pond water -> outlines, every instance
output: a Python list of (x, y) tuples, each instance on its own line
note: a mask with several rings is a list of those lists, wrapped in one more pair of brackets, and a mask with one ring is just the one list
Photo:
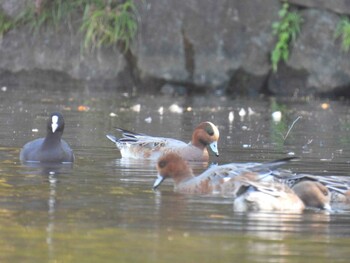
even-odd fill
[[(144, 133), (189, 140), (193, 129), (200, 121), (210, 120), (219, 127), (221, 135), (219, 143), (220, 157), (211, 156), (211, 162), (220, 164), (231, 162), (262, 162), (293, 155), (299, 156), (300, 160), (285, 166), (295, 171), (322, 174), (350, 175), (350, 110), (348, 102), (311, 100), (277, 100), (266, 98), (246, 99), (242, 98), (202, 97), (132, 96), (111, 91), (94, 92), (88, 89), (47, 90), (43, 89), (12, 89), (8, 87), (0, 90), (0, 161), (0, 262), (246, 262), (348, 262), (350, 257), (350, 210), (346, 207), (331, 214), (318, 211), (307, 211), (301, 214), (265, 213), (235, 213), (232, 208), (232, 199), (215, 196), (182, 195), (174, 193), (171, 182), (164, 182), (159, 191), (153, 192), (151, 188), (156, 176), (155, 163), (151, 162), (122, 159), (114, 144), (104, 136), (108, 133), (117, 134), (113, 128), (122, 127)], [(74, 149), (76, 160), (73, 166), (65, 165), (54, 167), (31, 167), (21, 164), (18, 159), (20, 149), (28, 141), (44, 135), (47, 115), (54, 111), (61, 111), (64, 115), (66, 123), (64, 138)], [(282, 111), (282, 119), (279, 123), (272, 120), (271, 113), (277, 110)], [(184, 112), (171, 112), (168, 107), (175, 102)], [(204, 169), (204, 163), (195, 167), (198, 173)], [(234, 121), (229, 120), (230, 111), (234, 113)], [(158, 111), (163, 106), (163, 115)]]

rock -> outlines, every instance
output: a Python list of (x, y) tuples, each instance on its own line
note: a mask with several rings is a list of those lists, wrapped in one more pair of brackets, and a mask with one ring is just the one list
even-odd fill
[(177, 9), (178, 6), (182, 6), (176, 1), (167, 0), (159, 4), (159, 2), (153, 0), (145, 2), (139, 1), (137, 2), (140, 15), (139, 24), (139, 35), (134, 43), (132, 48), (133, 52), (138, 59), (138, 66), (142, 73), (142, 75), (151, 76), (162, 79), (180, 80), (185, 79), (188, 77), (185, 67), (184, 52), (182, 45), (181, 24), (181, 14)]
[(226, 92), (229, 94), (241, 95), (254, 96), (258, 96), (263, 89), (266, 84), (267, 76), (265, 75), (254, 75), (247, 73), (245, 70), (241, 69), (237, 69), (239, 70), (235, 71), (230, 79), (226, 89)]
[(0, 0), (0, 9), (2, 9), (6, 15), (11, 17), (14, 18), (17, 16), (27, 8), (28, 4), (34, 4), (34, 0), (10, 0), (12, 1), (6, 0)]
[(150, 0), (143, 4), (139, 4), (140, 22), (139, 36), (133, 50), (138, 59), (139, 68), (145, 74), (169, 80), (183, 81), (190, 81), (197, 85), (215, 86), (228, 81), (229, 77), (227, 73), (235, 70), (242, 69), (252, 75), (263, 75), (269, 73), (270, 65), (268, 55), (273, 46), (272, 22), (277, 20), (278, 11), (281, 5), (278, 0), (258, 0), (254, 1), (224, 0), (212, 1), (194, 0), (180, 1), (164, 0), (161, 5), (156, 0)]
[[(33, 85), (40, 85), (36, 81), (46, 83), (57, 80), (66, 83), (71, 82), (75, 85), (88, 85), (128, 89), (141, 92), (148, 91), (169, 94), (194, 94), (210, 90), (220, 94), (256, 95), (263, 90), (278, 95), (293, 96), (291, 95), (328, 94), (333, 91), (339, 94), (350, 94), (347, 90), (350, 85), (350, 54), (342, 51), (340, 41), (333, 38), (339, 18), (338, 13), (350, 15), (350, 2), (338, 0), (331, 1), (323, 0), (290, 0), (289, 3), (308, 8), (301, 11), (304, 20), (300, 35), (291, 47), (289, 59), (286, 64), (280, 63), (278, 73), (272, 73), (269, 57), (277, 39), (272, 33), (272, 23), (278, 21), (278, 13), (282, 5), (282, 0), (257, 0), (251, 1), (229, 0), (163, 0), (161, 4), (157, 0), (134, 1), (138, 8), (139, 28), (137, 36), (132, 44), (131, 52), (120, 53), (117, 48), (102, 48), (93, 53), (88, 53), (81, 50), (82, 36), (76, 23), (66, 22), (57, 28), (46, 26), (34, 34), (26, 25), (6, 32), (0, 39), (0, 85), (19, 85), (27, 81), (33, 73)], [(0, 8), (5, 14), (14, 17), (24, 10), (28, 4), (34, 4), (36, 0), (0, 0)]]
[[(282, 85), (301, 77), (305, 80), (297, 80), (298, 83), (306, 82), (300, 87), (305, 91), (302, 93), (311, 93), (315, 91), (317, 93), (322, 93), (331, 91), (335, 88), (350, 84), (350, 55), (341, 50), (341, 44), (335, 40), (334, 35), (339, 18), (336, 14), (326, 11), (309, 9), (301, 13), (304, 20), (301, 30), (301, 33), (292, 47), (290, 57), (287, 63), (288, 67), (300, 73), (293, 75), (295, 73), (279, 74)], [(279, 88), (272, 88), (276, 90)]]
[(179, 85), (168, 83), (161, 87), (160, 92), (161, 94), (166, 95), (186, 95), (188, 93), (186, 87)]
[(309, 75), (307, 71), (302, 69), (299, 70), (289, 67), (283, 63), (280, 63), (278, 69), (277, 73), (271, 73), (268, 79), (268, 89), (273, 95), (293, 97), (310, 95), (316, 90), (310, 87), (306, 88), (307, 86), (307, 80)]
[(116, 49), (112, 49), (102, 48), (93, 53), (88, 53), (81, 50), (81, 35), (77, 34), (77, 30), (67, 30), (68, 26), (56, 29), (47, 27), (35, 33), (25, 27), (12, 30), (5, 34), (0, 42), (0, 70), (2, 69), (16, 73), (21, 71), (46, 70), (52, 72), (62, 72), (74, 79), (89, 81), (99, 80), (118, 79), (126, 65), (123, 55)]
[(350, 14), (350, 2), (347, 0), (331, 0), (333, 1), (325, 0), (288, 0), (289, 3), (292, 4), (298, 5), (304, 7), (309, 7), (317, 9), (334, 11), (332, 12), (343, 14)]

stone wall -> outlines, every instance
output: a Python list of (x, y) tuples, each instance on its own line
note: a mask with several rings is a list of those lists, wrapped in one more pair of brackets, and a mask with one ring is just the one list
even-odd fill
[[(341, 16), (350, 13), (350, 2), (345, 0), (290, 0), (291, 5), (299, 10), (304, 20), (299, 37), (291, 46), (290, 58), (286, 64), (281, 63), (277, 72), (272, 72), (269, 57), (276, 40), (272, 33), (271, 24), (278, 20), (278, 12), (283, 4), (278, 0), (218, 0), (214, 1), (198, 0), (146, 0), (137, 2), (139, 16), (139, 31), (130, 51), (127, 55), (121, 53), (116, 49), (101, 49), (92, 54), (81, 53), (81, 37), (75, 28), (68, 23), (58, 30), (46, 28), (35, 35), (25, 27), (15, 29), (4, 35), (0, 41), (0, 84), (5, 85), (1, 72), (9, 74), (18, 74), (22, 72), (56, 72), (66, 74), (67, 78), (84, 83), (98, 83), (116, 87), (125, 86), (144, 90), (150, 87), (154, 90), (161, 89), (162, 85), (177, 87), (186, 88), (197, 91), (218, 90), (233, 94), (255, 95), (264, 92), (280, 95), (297, 95), (326, 94), (335, 91), (345, 95), (350, 85), (350, 54), (341, 50), (340, 40), (335, 40), (334, 33)], [(13, 17), (27, 5), (35, 2), (27, 0), (0, 0), (0, 6), (5, 13)]]

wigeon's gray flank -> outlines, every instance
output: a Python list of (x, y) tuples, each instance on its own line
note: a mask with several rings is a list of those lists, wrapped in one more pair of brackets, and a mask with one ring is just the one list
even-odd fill
[(107, 138), (114, 142), (121, 153), (122, 157), (128, 158), (141, 159), (156, 160), (163, 154), (167, 152), (176, 152), (182, 156), (185, 160), (194, 161), (209, 161), (209, 154), (207, 148), (208, 146), (216, 156), (219, 156), (218, 146), (219, 134), (218, 128), (212, 122), (202, 122), (194, 129), (190, 143), (186, 143), (182, 141), (170, 138), (156, 137), (143, 134), (140, 134), (118, 128), (118, 130), (122, 132), (123, 137), (119, 139), (112, 135), (107, 135)]
[(271, 211), (294, 212), (301, 212), (304, 210), (305, 206), (302, 200), (297, 196), (295, 192), (285, 185), (277, 182), (267, 182), (251, 181), (244, 178), (240, 178), (235, 181), (236, 185), (235, 192), (235, 196), (233, 206), (234, 211), (244, 212), (251, 211)]

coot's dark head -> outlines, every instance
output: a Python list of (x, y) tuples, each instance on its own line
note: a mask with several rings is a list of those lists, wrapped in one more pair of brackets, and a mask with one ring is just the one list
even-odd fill
[(51, 114), (48, 120), (47, 126), (47, 130), (48, 134), (62, 134), (64, 130), (64, 125), (65, 125), (63, 116), (62, 114), (58, 112), (55, 112)]
[(55, 112), (50, 115), (48, 119), (47, 126), (47, 134), (45, 138), (39, 138), (29, 142), (25, 144), (20, 153), (20, 160), (23, 162), (28, 162), (53, 163), (72, 163), (74, 160), (74, 155), (72, 150), (66, 141), (61, 138), (63, 133), (64, 127), (64, 121), (63, 117), (61, 113)]

